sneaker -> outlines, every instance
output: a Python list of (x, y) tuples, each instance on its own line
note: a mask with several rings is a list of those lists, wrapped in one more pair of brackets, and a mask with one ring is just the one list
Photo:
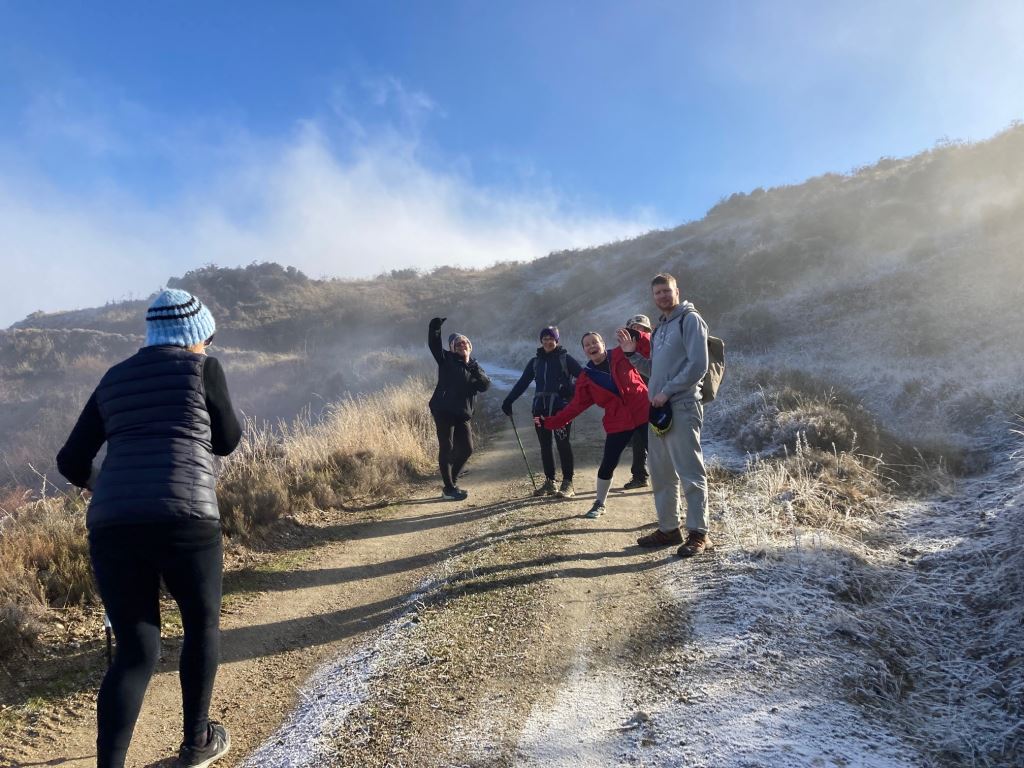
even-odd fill
[(590, 519), (595, 519), (601, 516), (606, 510), (605, 505), (599, 501), (595, 501), (590, 510), (583, 516)]
[(207, 743), (201, 747), (181, 745), (179, 752), (176, 768), (205, 768), (228, 753), (231, 744), (229, 734), (224, 726), (214, 721), (210, 721), (207, 730)]
[(560, 498), (573, 498), (575, 495), (572, 480), (563, 480), (561, 483), (559, 488), (555, 495)]
[(455, 486), (450, 487), (445, 487), (442, 492), (442, 496), (447, 500), (458, 501), (465, 500), (468, 496), (467, 492)]
[(647, 477), (634, 477), (623, 485), (623, 490), (630, 490), (634, 489), (645, 488), (649, 486), (649, 481)]
[(647, 548), (653, 548), (665, 546), (681, 544), (683, 540), (681, 530), (677, 528), (669, 532), (665, 532), (657, 528), (653, 533), (641, 537), (637, 539), (637, 544), (642, 547)]
[(533, 497), (539, 497), (549, 495), (556, 495), (556, 490), (554, 480), (553, 478), (547, 478), (543, 484), (533, 492)]
[(688, 534), (686, 542), (676, 551), (679, 557), (686, 558), (701, 554), (707, 549), (711, 547), (711, 542), (706, 533), (690, 530)]

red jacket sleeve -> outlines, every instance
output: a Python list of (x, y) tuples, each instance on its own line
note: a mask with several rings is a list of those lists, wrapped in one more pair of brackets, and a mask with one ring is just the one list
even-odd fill
[(573, 398), (564, 408), (544, 420), (544, 427), (548, 429), (557, 429), (566, 425), (588, 408), (595, 403), (591, 390), (592, 383), (584, 370), (578, 377)]
[(648, 359), (651, 359), (651, 334), (644, 332), (639, 332), (639, 336), (637, 340), (637, 346), (636, 351), (642, 356)]

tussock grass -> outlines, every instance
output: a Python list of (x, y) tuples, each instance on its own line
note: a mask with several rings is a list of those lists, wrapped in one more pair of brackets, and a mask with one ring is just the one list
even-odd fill
[(393, 486), (425, 472), (433, 460), (432, 422), (425, 406), (431, 390), (426, 379), (414, 378), (401, 385), (388, 386), (376, 393), (346, 397), (330, 406), (320, 419), (314, 420), (307, 414), (275, 430), (266, 425), (248, 424), (241, 446), (225, 461), (218, 483), (218, 498), (225, 529), (230, 535), (249, 536), (260, 527), (296, 508), (326, 508), (386, 495)]
[[(839, 691), (859, 706), (884, 730), (898, 730), (932, 766), (1004, 766), (1024, 763), (1024, 537), (1020, 516), (1020, 472), (1012, 464), (990, 476), (961, 481), (958, 488), (941, 465), (923, 459), (894, 473), (877, 456), (816, 446), (798, 429), (791, 450), (783, 440), (781, 453), (749, 460), (747, 471), (712, 486), (713, 508), (717, 506), (728, 607), (788, 660), (804, 659), (810, 670), (826, 659)], [(795, 402), (788, 414), (813, 413), (842, 424), (840, 405), (827, 399)], [(940, 488), (952, 495), (917, 499), (922, 489)], [(819, 670), (817, 685), (831, 684)], [(776, 403), (782, 399), (766, 395), (761, 402)]]
[(0, 517), (0, 657), (23, 649), (39, 636), (48, 608), (82, 604), (93, 597), (93, 589), (85, 530), (85, 499), (78, 492), (56, 496), (50, 496), (24, 505)]

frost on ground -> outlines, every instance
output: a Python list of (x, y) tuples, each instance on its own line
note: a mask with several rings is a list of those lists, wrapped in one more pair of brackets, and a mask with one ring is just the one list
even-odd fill
[(300, 693), (296, 707), (278, 731), (241, 764), (242, 768), (310, 768), (328, 764), (334, 749), (336, 737), (351, 711), (366, 700), (372, 681), (385, 672), (406, 643), (408, 634), (414, 626), (409, 617), (419, 599), (432, 587), (428, 583), (406, 603), (410, 609), (382, 629), (374, 640), (350, 654), (326, 664), (313, 674)]
[(551, 705), (539, 707), (532, 712), (520, 737), (515, 765), (524, 767), (541, 766), (548, 768), (584, 768), (590, 766), (616, 765), (625, 745), (623, 733), (632, 726), (626, 707), (623, 675), (592, 669), (587, 659), (579, 658), (571, 674)]
[[(843, 657), (843, 650), (813, 643), (808, 635), (820, 635), (829, 618), (814, 608), (824, 602), (809, 590), (780, 611), (787, 615), (788, 630), (759, 618), (771, 605), (755, 605), (748, 598), (753, 574), (740, 572), (720, 579), (709, 578), (701, 587), (695, 587), (688, 572), (680, 572), (666, 587), (675, 599), (692, 607), (691, 638), (679, 648), (663, 651), (663, 660), (652, 671), (647, 685), (638, 689), (638, 700), (650, 715), (632, 765), (737, 768), (755, 766), (902, 768), (921, 764), (897, 737), (875, 723), (869, 723), (855, 707), (843, 701), (837, 678), (854, 660)], [(792, 601), (794, 594), (779, 595), (779, 599)]]

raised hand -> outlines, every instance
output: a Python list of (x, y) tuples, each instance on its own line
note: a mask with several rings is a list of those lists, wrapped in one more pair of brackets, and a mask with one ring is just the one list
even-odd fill
[(625, 353), (628, 354), (635, 352), (637, 345), (635, 338), (631, 335), (627, 329), (623, 328), (619, 328), (616, 333), (620, 349)]

